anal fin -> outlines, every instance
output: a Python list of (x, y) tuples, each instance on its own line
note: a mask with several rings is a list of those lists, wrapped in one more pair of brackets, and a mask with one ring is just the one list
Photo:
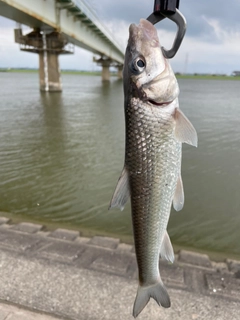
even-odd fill
[(166, 230), (160, 250), (160, 257), (168, 261), (173, 263), (175, 258), (173, 248), (168, 234)]
[(126, 167), (124, 167), (120, 177), (119, 179), (115, 190), (109, 206), (109, 209), (114, 208), (120, 208), (121, 210), (122, 211), (130, 195), (130, 191), (128, 173)]

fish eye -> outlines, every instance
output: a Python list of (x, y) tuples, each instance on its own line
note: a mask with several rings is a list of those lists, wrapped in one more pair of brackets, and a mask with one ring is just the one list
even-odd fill
[(140, 59), (137, 61), (137, 66), (141, 68), (143, 68), (145, 65), (144, 61)]
[(132, 69), (131, 67), (132, 71), (136, 74), (140, 74), (145, 68), (145, 62), (142, 58), (138, 57), (138, 58), (134, 60), (132, 64)]

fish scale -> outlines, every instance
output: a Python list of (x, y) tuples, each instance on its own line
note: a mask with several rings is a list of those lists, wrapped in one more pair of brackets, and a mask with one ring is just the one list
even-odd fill
[[(136, 101), (132, 104), (128, 105), (126, 109), (126, 126), (128, 129), (126, 135), (126, 158), (125, 163), (129, 173), (133, 225), (134, 229), (134, 235), (139, 272), (139, 276), (141, 284), (148, 283), (153, 283), (159, 276), (158, 264), (159, 256), (159, 251), (169, 218), (169, 207), (171, 204), (180, 170), (181, 152), (181, 144), (173, 137), (174, 123), (170, 114), (167, 120), (160, 107), (149, 107), (138, 100), (137, 107), (133, 107)], [(142, 118), (148, 123), (147, 130), (145, 130)], [(140, 138), (144, 136), (144, 145)], [(130, 154), (127, 150), (131, 150)]]
[(151, 297), (160, 305), (166, 308), (170, 307), (170, 298), (160, 276), (159, 267), (159, 256), (171, 262), (174, 262), (174, 254), (170, 239), (166, 230), (169, 218), (172, 203), (175, 210), (178, 211), (182, 209), (184, 202), (184, 195), (181, 174), (181, 151), (183, 142), (197, 146), (197, 134), (191, 123), (179, 109), (178, 98), (179, 90), (177, 81), (169, 63), (165, 58), (162, 53), (156, 30), (152, 24), (145, 20), (141, 20), (138, 26), (132, 24), (129, 29), (129, 39), (126, 51), (123, 73), (124, 83), (126, 136), (125, 155), (125, 163), (110, 204), (110, 208), (118, 207), (122, 210), (130, 196), (131, 202), (132, 220), (136, 255), (139, 274), (139, 284), (132, 315), (136, 318), (146, 305)]

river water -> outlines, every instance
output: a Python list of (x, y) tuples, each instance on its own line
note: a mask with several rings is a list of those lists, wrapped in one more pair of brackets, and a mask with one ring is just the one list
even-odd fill
[[(0, 73), (0, 210), (14, 219), (25, 221), (33, 221), (77, 229), (87, 234), (105, 234), (121, 238), (125, 241), (132, 241), (132, 230), (129, 203), (123, 212), (116, 209), (108, 211), (108, 205), (123, 165), (124, 153), (124, 120), (122, 82), (113, 78), (110, 84), (102, 84), (99, 76), (62, 75), (63, 93), (39, 93), (38, 74), (32, 73)], [(179, 247), (186, 247), (198, 250), (219, 252), (225, 255), (240, 257), (240, 91), (240, 81), (195, 80), (180, 79), (179, 83), (181, 91), (180, 98), (180, 107), (195, 126), (199, 137), (199, 148), (184, 145), (182, 173), (185, 192), (185, 207), (180, 213), (172, 210), (168, 230), (173, 243)]]

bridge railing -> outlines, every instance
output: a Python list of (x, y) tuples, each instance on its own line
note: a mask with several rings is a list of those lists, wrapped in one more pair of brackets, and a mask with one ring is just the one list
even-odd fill
[(72, 0), (73, 4), (74, 2), (76, 6), (78, 6), (81, 11), (86, 14), (86, 15), (96, 26), (102, 33), (106, 35), (106, 36), (114, 45), (116, 47), (120, 50), (118, 51), (124, 52), (125, 50), (122, 45), (119, 44), (115, 39), (113, 35), (102, 23), (99, 19), (94, 13), (89, 6), (84, 0)]

